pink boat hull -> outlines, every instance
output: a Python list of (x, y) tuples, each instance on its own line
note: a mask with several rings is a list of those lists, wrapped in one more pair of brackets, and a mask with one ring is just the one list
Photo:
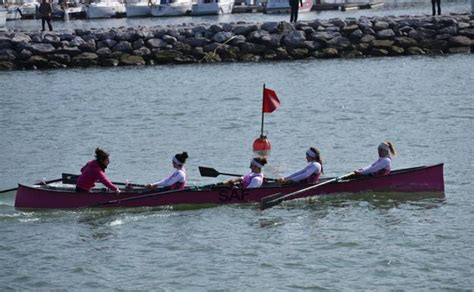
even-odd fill
[[(223, 187), (206, 187), (159, 193), (148, 193), (140, 191), (124, 191), (119, 195), (107, 192), (79, 193), (61, 188), (38, 186), (28, 186), (20, 184), (15, 199), (15, 207), (20, 208), (73, 208), (96, 207), (133, 207), (190, 204), (237, 204), (259, 202), (262, 198), (277, 193), (288, 194), (305, 188), (311, 185), (268, 186), (256, 189), (246, 189)], [(369, 193), (373, 192), (394, 193), (422, 193), (429, 192), (444, 193), (443, 163), (437, 165), (394, 171), (390, 175), (379, 177), (371, 177), (330, 183), (299, 194), (291, 199), (319, 195), (325, 195), (345, 193)]]

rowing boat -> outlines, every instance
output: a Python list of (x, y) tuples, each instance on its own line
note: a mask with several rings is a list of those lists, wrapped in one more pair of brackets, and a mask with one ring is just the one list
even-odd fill
[[(276, 193), (287, 194), (308, 188), (312, 184), (300, 184), (280, 185), (275, 182), (267, 182), (261, 188), (251, 189), (245, 189), (227, 186), (220, 184), (186, 188), (181, 190), (153, 191), (140, 187), (123, 188), (119, 195), (102, 188), (94, 188), (90, 193), (78, 193), (74, 191), (74, 185), (29, 185), (19, 184), (15, 200), (15, 208), (74, 208), (97, 207), (132, 207), (155, 206), (189, 204), (231, 204), (254, 203), (260, 202), (264, 198)], [(300, 193), (290, 199), (302, 198), (312, 196), (346, 193), (422, 193), (429, 192), (444, 193), (443, 163), (429, 166), (423, 166), (397, 170), (393, 171), (388, 175), (377, 177), (363, 177), (351, 179), (337, 180)], [(332, 178), (321, 179), (320, 183), (331, 179)]]

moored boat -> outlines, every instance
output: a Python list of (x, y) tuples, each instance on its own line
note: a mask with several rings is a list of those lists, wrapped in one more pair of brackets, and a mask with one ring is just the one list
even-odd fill
[(150, 16), (151, 14), (151, 8), (152, 2), (147, 0), (132, 0), (126, 2), (126, 11), (127, 17), (143, 17)]
[(126, 16), (126, 9), (125, 4), (118, 0), (99, 0), (99, 2), (91, 3), (87, 8), (87, 18), (91, 19), (94, 18), (104, 18), (119, 17)]
[[(90, 193), (75, 193), (73, 184), (69, 186), (37, 185), (30, 186), (19, 184), (15, 200), (15, 208), (73, 208), (96, 207), (133, 207), (190, 204), (236, 204), (260, 202), (262, 198), (267, 197), (276, 193), (287, 194), (308, 188), (312, 184), (304, 184), (280, 185), (273, 182), (264, 184), (262, 188), (248, 189), (234, 188), (221, 185), (212, 185), (160, 192), (149, 191), (143, 188), (126, 188), (118, 195), (112, 192), (108, 192), (103, 189), (95, 189)], [(302, 198), (310, 196), (353, 193), (386, 193), (444, 193), (443, 163), (437, 165), (417, 167), (392, 171), (389, 175), (377, 177), (365, 177), (331, 182), (301, 193), (291, 199)], [(331, 180), (329, 178), (320, 181)]]
[(196, 4), (192, 4), (192, 10), (191, 15), (214, 15), (227, 14), (231, 13), (234, 6), (234, 0), (197, 0)]
[(7, 10), (0, 6), (0, 28), (2, 28), (6, 26), (7, 14)]
[[(263, 11), (267, 14), (269, 14), (290, 13), (290, 9), (289, 2), (288, 0), (268, 0)], [(298, 10), (300, 12), (309, 12), (312, 8), (313, 4), (313, 0), (302, 0), (303, 4)]]
[(193, 0), (160, 0), (159, 4), (152, 5), (151, 10), (151, 14), (156, 17), (167, 16), (179, 16), (188, 15), (192, 12)]

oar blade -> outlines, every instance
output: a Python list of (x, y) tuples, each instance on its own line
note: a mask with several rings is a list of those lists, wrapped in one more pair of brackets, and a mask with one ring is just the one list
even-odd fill
[(65, 184), (76, 184), (77, 180), (77, 178), (80, 176), (78, 175), (66, 173), (62, 173), (62, 183)]
[[(275, 197), (273, 199), (265, 201), (263, 201), (263, 198), (260, 204), (260, 210), (264, 211), (262, 210), (268, 209), (272, 207), (280, 204), (284, 199), (284, 195), (282, 194), (279, 195), (281, 196)], [(274, 196), (276, 195), (271, 195)]]
[(220, 173), (216, 170), (213, 168), (199, 166), (198, 168), (199, 168), (200, 175), (204, 177), (217, 177)]

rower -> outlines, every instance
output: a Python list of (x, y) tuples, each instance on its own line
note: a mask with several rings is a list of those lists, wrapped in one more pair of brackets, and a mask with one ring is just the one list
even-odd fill
[(389, 174), (391, 169), (391, 162), (393, 157), (396, 156), (396, 151), (394, 146), (391, 142), (385, 141), (378, 145), (378, 152), (379, 158), (370, 165), (364, 168), (359, 169), (354, 171), (355, 175), (364, 176), (381, 176)]
[(183, 152), (175, 155), (172, 159), (172, 164), (175, 170), (171, 175), (157, 182), (151, 184), (147, 184), (146, 187), (149, 189), (155, 189), (158, 187), (166, 188), (170, 190), (181, 189), (185, 188), (186, 182), (186, 171), (184, 165), (188, 156), (187, 152)]
[(95, 153), (97, 159), (87, 162), (81, 169), (81, 174), (78, 178), (76, 182), (76, 192), (88, 192), (95, 186), (95, 182), (99, 181), (108, 188), (114, 191), (118, 194), (120, 193), (120, 189), (110, 181), (105, 174), (105, 170), (110, 162), (109, 158), (109, 154), (100, 148), (96, 148)]
[(294, 173), (288, 176), (277, 179), (281, 184), (290, 183), (317, 183), (321, 174), (323, 170), (322, 162), (319, 149), (314, 147), (310, 147), (306, 152), (306, 159), (308, 163), (305, 168)]
[(250, 166), (251, 172), (242, 177), (224, 182), (225, 185), (230, 185), (232, 186), (239, 185), (243, 188), (257, 188), (261, 187), (264, 181), (264, 176), (262, 170), (263, 167), (267, 162), (266, 158), (256, 157), (251, 160)]

